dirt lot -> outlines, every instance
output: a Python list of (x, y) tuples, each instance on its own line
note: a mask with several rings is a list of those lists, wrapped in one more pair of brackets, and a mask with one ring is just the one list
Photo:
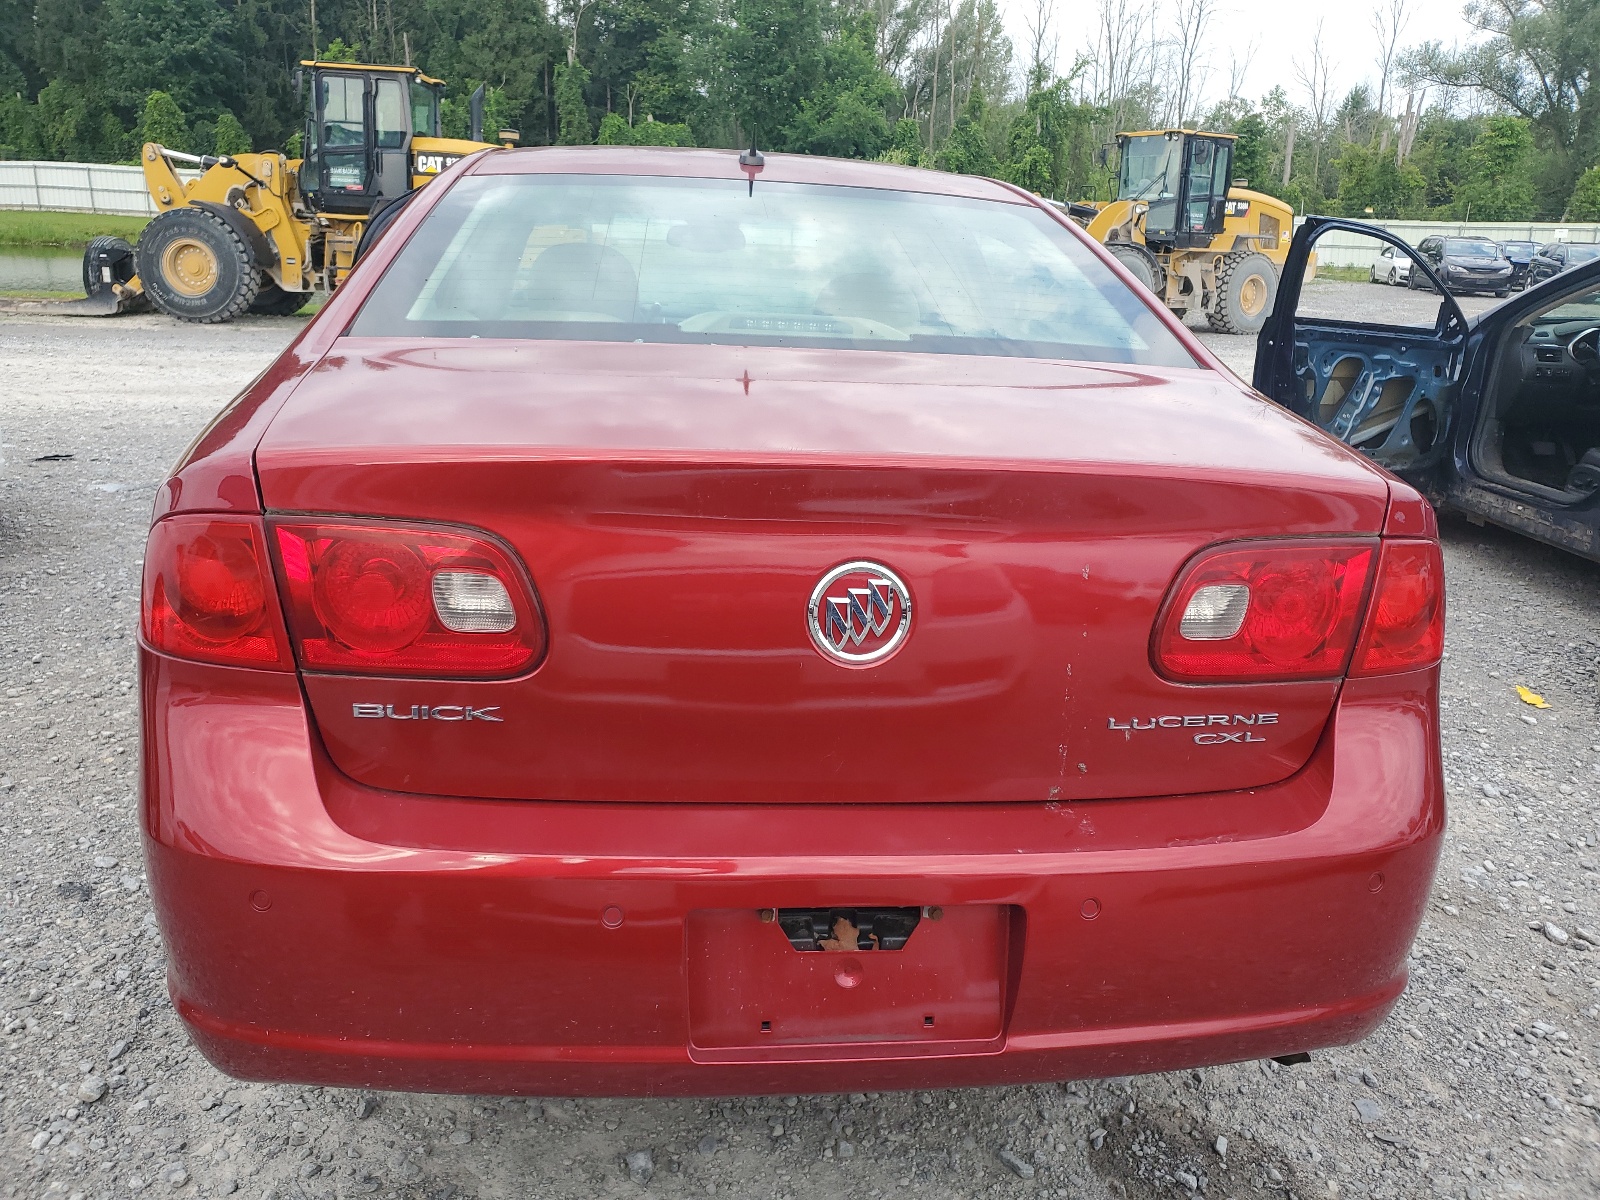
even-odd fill
[[(1288, 1069), (1256, 1062), (1172, 1075), (988, 1091), (695, 1101), (514, 1101), (241, 1085), (220, 1076), (188, 1044), (164, 993), (163, 952), (144, 891), (134, 810), (136, 740), (133, 652), (139, 563), (152, 488), (205, 420), (276, 353), (299, 323), (259, 318), (216, 330), (179, 326), (153, 316), (85, 324), (0, 317), (0, 704), (12, 730), (0, 746), (0, 1185), (5, 1197), (241, 1196), (256, 1200), (647, 1197), (1153, 1197), (1157, 1196), (1590, 1197), (1600, 1194), (1600, 947), (1600, 568), (1493, 530), (1445, 522), (1451, 602), (1444, 718), (1452, 825), (1432, 908), (1414, 954), (1411, 988), (1390, 1020), (1369, 1041)], [(1326, 284), (1328, 298), (1399, 316), (1428, 297), (1365, 285)], [(1253, 341), (1205, 335), (1232, 365), (1247, 370)], [(1540, 692), (1551, 707), (1537, 710), (1517, 698), (1518, 683)]]

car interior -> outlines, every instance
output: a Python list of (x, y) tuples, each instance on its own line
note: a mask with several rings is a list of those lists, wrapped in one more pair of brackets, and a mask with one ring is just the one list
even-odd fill
[(1531, 313), (1510, 328), (1494, 369), (1474, 445), (1479, 470), (1545, 497), (1572, 504), (1600, 492), (1600, 291), (1590, 285)]

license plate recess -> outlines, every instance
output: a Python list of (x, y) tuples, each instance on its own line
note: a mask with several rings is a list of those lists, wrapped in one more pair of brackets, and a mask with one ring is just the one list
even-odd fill
[(833, 1047), (836, 1054), (979, 1051), (1001, 1039), (1012, 936), (1010, 909), (1002, 905), (945, 906), (936, 919), (923, 918), (900, 950), (798, 951), (777, 921), (753, 909), (691, 911), (686, 922), (691, 1053), (697, 1058), (791, 1057), (813, 1048)]

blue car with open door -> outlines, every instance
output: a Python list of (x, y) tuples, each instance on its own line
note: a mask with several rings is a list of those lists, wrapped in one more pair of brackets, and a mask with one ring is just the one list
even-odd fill
[[(1427, 263), (1396, 237), (1374, 226), (1335, 218), (1310, 217), (1296, 234), (1282, 273), (1276, 304), (1258, 338), (1253, 384), (1263, 394), (1311, 421), (1418, 486), (1439, 506), (1504, 526), (1600, 562), (1600, 259), (1580, 264), (1470, 318)], [(1332, 244), (1348, 243), (1354, 235), (1411, 256), (1414, 282), (1426, 279), (1436, 290), (1414, 314), (1384, 311), (1381, 320), (1361, 319), (1362, 311), (1332, 312), (1318, 282), (1304, 279), (1316, 242), (1332, 235)]]

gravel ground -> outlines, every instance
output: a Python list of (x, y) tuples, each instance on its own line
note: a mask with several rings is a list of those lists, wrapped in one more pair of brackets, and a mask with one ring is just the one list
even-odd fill
[[(1308, 283), (1303, 291), (1299, 311), (1308, 315), (1359, 321), (1378, 322), (1394, 325), (1432, 327), (1440, 305), (1440, 298), (1433, 292), (1359, 282), (1319, 280)], [(1463, 314), (1469, 318), (1501, 302), (1492, 296), (1464, 295), (1456, 298)], [(1232, 348), (1247, 347), (1243, 359), (1245, 372), (1253, 361), (1254, 339), (1223, 336), (1219, 340)], [(1203, 317), (1191, 322), (1198, 331), (1206, 328)]]
[[(207, 418), (271, 359), (299, 321), (258, 319), (206, 330), (147, 316), (95, 323), (0, 317), (0, 707), (15, 730), (0, 750), (0, 1187), (6, 1197), (240, 1196), (255, 1200), (650, 1197), (1156, 1197), (1590, 1197), (1600, 1194), (1598, 1023), (1600, 1015), (1600, 705), (1600, 568), (1498, 531), (1446, 520), (1445, 551), (1451, 589), (1444, 723), (1452, 823), (1434, 901), (1414, 954), (1411, 987), (1392, 1018), (1366, 1042), (1288, 1069), (1256, 1062), (1178, 1074), (1026, 1088), (720, 1101), (516, 1101), (240, 1085), (218, 1074), (189, 1045), (164, 993), (164, 955), (143, 884), (134, 803), (137, 748), (133, 653), (139, 564), (153, 487)], [(1427, 297), (1368, 286), (1327, 284), (1379, 315)], [(1205, 336), (1237, 370), (1248, 370), (1253, 339)], [(1538, 710), (1517, 698), (1520, 683), (1551, 705)]]

